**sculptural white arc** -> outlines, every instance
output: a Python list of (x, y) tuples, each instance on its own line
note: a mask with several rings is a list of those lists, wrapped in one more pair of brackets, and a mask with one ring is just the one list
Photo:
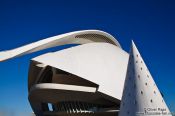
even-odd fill
[(84, 30), (82, 31), (77, 31), (68, 33), (55, 36), (48, 38), (36, 42), (30, 43), (32, 44), (25, 45), (21, 47), (19, 47), (15, 49), (0, 52), (0, 61), (4, 61), (15, 57), (21, 56), (26, 54), (35, 52), (41, 50), (57, 46), (61, 45), (72, 44), (83, 44), (95, 42), (104, 42), (113, 44), (119, 47), (121, 47), (117, 40), (111, 35), (105, 32), (97, 30)]

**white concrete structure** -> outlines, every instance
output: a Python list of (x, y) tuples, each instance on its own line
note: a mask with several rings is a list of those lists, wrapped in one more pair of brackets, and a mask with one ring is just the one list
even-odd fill
[(68, 44), (83, 44), (95, 42), (101, 42), (110, 43), (112, 44), (120, 47), (120, 44), (116, 41), (114, 37), (105, 32), (96, 30), (85, 30), (83, 31), (79, 31), (67, 33), (45, 39), (41, 40), (37, 42), (32, 43), (18, 48), (11, 50), (0, 52), (0, 61), (2, 61), (15, 57), (23, 55), (34, 52), (44, 49), (57, 46)]
[(141, 56), (134, 43), (133, 41), (132, 44), (130, 52), (129, 60), (128, 64), (127, 73), (125, 81), (123, 94), (120, 106), (120, 111), (119, 116), (145, 116), (143, 115), (150, 116), (171, 116), (170, 112), (162, 96), (153, 79), (148, 69)]
[(96, 30), (86, 30), (84, 31), (78, 31), (60, 35), (49, 38), (36, 42), (11, 50), (0, 52), (0, 61), (4, 61), (9, 59), (51, 47), (68, 44), (81, 44), (76, 46), (66, 49), (58, 51), (52, 52), (47, 53), (39, 56), (32, 59), (30, 65), (28, 81), (29, 99), (31, 106), (33, 110), (37, 116), (54, 115), (59, 115), (64, 116), (68, 115), (75, 116), (89, 115), (100, 116), (117, 116), (120, 108), (120, 103), (122, 96), (127, 68), (129, 54), (123, 50), (117, 40), (112, 36), (105, 32)]

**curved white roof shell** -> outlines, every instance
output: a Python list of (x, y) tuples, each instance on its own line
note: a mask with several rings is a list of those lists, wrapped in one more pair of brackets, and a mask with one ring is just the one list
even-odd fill
[(122, 96), (123, 86), (126, 74), (127, 65), (128, 59), (128, 53), (127, 53), (120, 48), (111, 44), (105, 43), (88, 43), (90, 44), (86, 44), (66, 49), (57, 52), (49, 53), (39, 56), (31, 60), (33, 60), (39, 62), (43, 64), (51, 66), (65, 71), (78, 76), (82, 78), (90, 81), (95, 83), (99, 85), (99, 87), (98, 91), (104, 93), (120, 100)]
[[(32, 60), (43, 63), (43, 65), (48, 65), (68, 72), (88, 80), (93, 82), (99, 85), (99, 91), (110, 95), (118, 99), (121, 99), (123, 87), (127, 64), (128, 56), (126, 52), (122, 50), (120, 45), (114, 37), (107, 33), (102, 31), (96, 30), (85, 30), (81, 31), (77, 31), (59, 35), (41, 40), (12, 50), (4, 51), (0, 52), (0, 61), (8, 60), (9, 59), (23, 55), (41, 50), (52, 47), (68, 44), (85, 44), (55, 52), (48, 53), (37, 57)], [(114, 87), (115, 88), (111, 88), (111, 86)]]

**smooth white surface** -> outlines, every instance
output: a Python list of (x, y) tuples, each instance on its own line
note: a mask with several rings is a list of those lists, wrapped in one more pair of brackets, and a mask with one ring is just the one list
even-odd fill
[(102, 31), (96, 30), (85, 30), (81, 31), (77, 31), (64, 34), (59, 35), (48, 38), (35, 42), (31, 43), (32, 44), (25, 45), (21, 47), (6, 51), (1, 51), (0, 54), (0, 61), (8, 60), (9, 59), (20, 56), (30, 53), (45, 49), (61, 45), (70, 44), (83, 44), (95, 42), (99, 42), (99, 39), (101, 39), (100, 42), (105, 42), (107, 41), (103, 38), (100, 38), (100, 36), (97, 40), (97, 38), (92, 39), (94, 38), (76, 38), (74, 37), (78, 35), (89, 34), (96, 34), (104, 36), (109, 40), (116, 44), (115, 45), (120, 47), (120, 45), (116, 39), (114, 37), (107, 33)]
[(128, 59), (128, 53), (127, 53), (120, 48), (111, 44), (105, 43), (88, 43), (90, 44), (86, 44), (66, 49), (56, 52), (45, 54), (37, 57), (33, 59), (32, 60), (60, 69), (86, 79), (99, 85), (99, 87), (98, 91), (99, 91), (108, 95), (116, 98), (120, 100), (122, 96), (123, 87), (126, 74), (127, 65)]
[(73, 85), (60, 84), (48, 83), (43, 83), (41, 84), (37, 84), (32, 87), (30, 91), (31, 92), (36, 89), (52, 89), (63, 90), (78, 91), (87, 92), (91, 92), (95, 93), (96, 92), (96, 88), (90, 87), (81, 86)]
[(167, 114), (162, 114), (164, 113), (170, 113), (170, 112), (164, 100), (161, 95), (159, 90), (156, 85), (141, 56), (134, 43), (132, 41), (132, 45), (129, 60), (127, 72), (123, 94), (121, 103), (120, 107), (120, 111), (119, 116), (145, 116), (143, 115), (148, 116), (172, 116)]

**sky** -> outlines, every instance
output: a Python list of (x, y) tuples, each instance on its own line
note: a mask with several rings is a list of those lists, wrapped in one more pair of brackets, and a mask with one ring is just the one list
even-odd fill
[[(96, 29), (106, 31), (115, 37), (119, 42), (125, 51), (129, 52), (131, 41), (133, 39), (154, 78), (160, 91), (164, 94), (164, 98), (171, 111), (175, 113), (175, 74), (174, 76), (175, 68), (175, 44), (175, 0), (137, 0), (139, 1), (131, 0), (126, 1), (124, 0), (89, 0), (85, 1), (81, 0), (40, 0), (21, 1), (15, 0), (0, 0), (0, 51), (7, 50), (14, 48), (49, 37), (73, 31), (89, 29)], [(50, 51), (54, 51), (70, 47), (68, 46), (62, 46), (60, 47), (52, 48), (13, 59), (0, 63), (0, 114), (5, 113), (16, 116), (29, 113), (30, 114), (32, 110), (28, 101), (28, 91), (27, 86), (29, 62), (31, 58)]]

